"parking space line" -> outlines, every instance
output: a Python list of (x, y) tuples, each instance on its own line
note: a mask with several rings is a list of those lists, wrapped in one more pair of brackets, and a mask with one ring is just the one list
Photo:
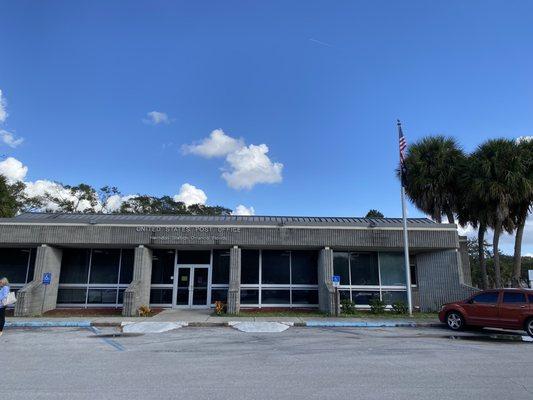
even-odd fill
[[(111, 339), (102, 337), (103, 338), (98, 338), (101, 340), (105, 343), (114, 348), (118, 351), (125, 351), (126, 349), (119, 343)], [(92, 326), (87, 329), (98, 335), (100, 334), (100, 330), (95, 327)]]

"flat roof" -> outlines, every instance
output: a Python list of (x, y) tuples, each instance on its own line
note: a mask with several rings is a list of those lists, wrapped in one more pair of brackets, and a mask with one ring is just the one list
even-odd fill
[[(212, 216), (190, 215), (157, 215), (135, 214), (95, 214), (73, 213), (40, 213), (23, 213), (13, 218), (0, 218), (0, 224), (65, 224), (118, 225), (192, 225), (196, 224), (203, 225), (282, 226), (351, 226), (394, 227), (402, 225), (402, 218), (373, 218), (351, 217), (323, 217), (301, 216), (242, 216), (232, 215)], [(408, 218), (409, 227), (417, 226), (437, 229), (455, 227), (455, 224), (438, 224), (427, 218)]]

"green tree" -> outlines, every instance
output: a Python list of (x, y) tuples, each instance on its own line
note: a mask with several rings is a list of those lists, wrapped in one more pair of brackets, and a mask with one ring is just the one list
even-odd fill
[(11, 190), (9, 185), (6, 179), (3, 175), (0, 175), (0, 217), (5, 218), (11, 217), (15, 216), (18, 210), (18, 206), (17, 201)]
[(442, 136), (428, 136), (409, 146), (405, 161), (405, 191), (410, 200), (421, 210), (440, 223), (444, 214), (447, 218), (449, 223), (454, 223), (454, 214), (457, 209), (458, 198), (460, 192), (459, 179), (466, 157), (454, 138)]
[(375, 209), (370, 209), (372, 210), (369, 210), (365, 217), (366, 218), (384, 218), (384, 215), (379, 211)]
[(470, 170), (476, 173), (471, 175), (469, 180), (474, 197), (486, 206), (487, 212), (490, 216), (491, 224), (494, 231), (493, 241), (495, 280), (496, 287), (501, 287), (502, 283), (499, 246), (499, 240), (502, 232), (506, 230), (510, 232), (515, 228), (511, 217), (511, 208), (513, 204), (513, 199), (521, 193), (528, 191), (529, 183), (525, 176), (525, 166), (517, 146), (513, 141), (506, 139), (493, 139), (482, 144), (472, 155), (470, 162)]
[(516, 226), (513, 266), (514, 264), (512, 282), (514, 287), (520, 287), (521, 285), (522, 260), (521, 253), (523, 235), (527, 217), (533, 204), (533, 140), (523, 140), (517, 143), (519, 152), (524, 168), (524, 177), (529, 184), (522, 193), (516, 193), (513, 199), (514, 205), (511, 209), (511, 216)]

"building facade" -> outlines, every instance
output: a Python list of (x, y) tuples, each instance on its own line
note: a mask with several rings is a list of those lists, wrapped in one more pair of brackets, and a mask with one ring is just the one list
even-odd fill
[[(351, 299), (359, 308), (368, 308), (370, 298), (379, 297), (389, 305), (399, 300), (406, 301), (406, 287), (401, 219), (387, 218), (380, 219), (319, 217), (208, 216), (84, 214), (59, 214), (29, 213), (6, 219), (0, 219), (0, 275), (7, 277), (18, 294), (15, 313), (21, 316), (37, 315), (58, 307), (121, 307), (125, 316), (134, 316), (142, 305), (154, 307), (212, 307), (216, 300), (225, 302), (229, 313), (238, 313), (241, 308), (316, 308), (332, 314), (335, 306), (335, 292), (331, 282), (332, 275), (341, 275), (339, 290), (341, 299)], [(427, 219), (408, 219), (411, 267), (410, 271), (415, 305), (423, 311), (437, 310), (442, 303), (465, 297), (473, 292), (465, 249), (454, 224), (437, 224)], [(51, 284), (43, 285), (44, 273), (51, 273)]]

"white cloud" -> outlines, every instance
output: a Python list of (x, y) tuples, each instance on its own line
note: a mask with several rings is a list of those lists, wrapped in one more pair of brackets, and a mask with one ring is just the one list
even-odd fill
[(24, 140), (22, 137), (16, 138), (13, 134), (9, 132), (4, 130), (0, 130), (0, 136), (2, 141), (7, 145), (12, 148), (15, 148), (22, 144)]
[[(65, 201), (72, 201), (76, 206), (75, 210), (81, 212), (92, 207), (90, 201), (86, 200), (80, 200), (78, 203), (78, 197), (72, 194), (70, 190), (65, 188), (59, 183), (47, 180), (38, 180), (34, 182), (25, 182), (26, 188), (25, 186), (24, 193), (29, 197), (40, 197), (44, 202), (42, 209), (49, 211), (59, 211), (60, 209), (59, 205), (54, 201), (45, 199), (47, 195)], [(95, 207), (97, 211), (101, 209), (101, 205)]]
[(186, 183), (181, 186), (178, 194), (174, 196), (174, 201), (184, 202), (183, 203), (188, 206), (195, 204), (205, 204), (207, 200), (207, 196), (204, 191), (188, 183)]
[(122, 204), (125, 200), (126, 199), (118, 194), (116, 194), (111, 196), (106, 200), (105, 207), (108, 212), (114, 212), (119, 210)]
[(182, 145), (182, 151), (186, 154), (193, 154), (208, 158), (225, 156), (236, 151), (244, 146), (244, 142), (243, 139), (236, 139), (225, 134), (222, 129), (217, 129), (212, 131), (209, 137), (204, 139), (198, 143), (194, 143), (190, 145)]
[(248, 216), (255, 215), (255, 212), (254, 207), (247, 207), (241, 204), (242, 205), (238, 205), (232, 213), (232, 215)]
[(147, 113), (147, 118), (143, 119), (143, 122), (147, 124), (157, 125), (160, 124), (169, 124), (170, 120), (167, 114), (163, 112), (156, 111), (152, 111)]
[(516, 143), (527, 142), (533, 140), (533, 136), (521, 136), (516, 139)]
[(182, 151), (186, 154), (195, 154), (206, 158), (221, 157), (225, 156), (226, 164), (223, 168), (222, 178), (226, 181), (229, 187), (236, 189), (251, 189), (257, 184), (268, 184), (277, 183), (282, 181), (282, 177), (283, 163), (272, 162), (268, 155), (269, 149), (266, 144), (252, 145), (246, 146), (242, 138), (237, 139), (225, 134), (220, 128), (211, 132), (210, 136), (197, 143), (182, 146)]
[(5, 176), (8, 181), (13, 182), (19, 181), (23, 181), (28, 171), (28, 167), (24, 165), (18, 160), (12, 157), (8, 157), (8, 158), (0, 162), (0, 174)]
[(226, 181), (229, 186), (235, 189), (250, 189), (257, 184), (264, 183), (272, 184), (277, 183), (282, 181), (282, 174), (283, 164), (279, 163), (273, 163), (267, 155), (269, 150), (267, 145), (263, 144), (259, 145), (250, 145), (247, 147), (243, 147), (227, 156), (226, 160), (231, 168), (227, 171), (223, 172), (222, 176)]
[(4, 97), (3, 96), (1, 88), (0, 90), (0, 123), (4, 123), (7, 118), (8, 114), (6, 110), (6, 102)]

